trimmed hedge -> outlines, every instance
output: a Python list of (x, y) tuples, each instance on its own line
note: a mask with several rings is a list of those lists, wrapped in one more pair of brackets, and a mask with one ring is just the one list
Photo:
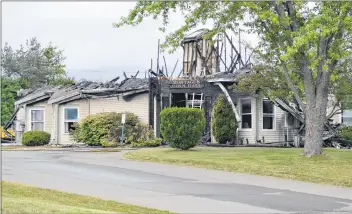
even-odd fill
[(52, 136), (48, 133), (44, 131), (27, 131), (29, 132), (25, 132), (22, 137), (22, 144), (26, 146), (40, 146), (47, 145), (50, 141), (50, 137)]
[(237, 129), (235, 113), (233, 111), (225, 96), (226, 95), (220, 94), (214, 106), (213, 112), (214, 110), (214, 112), (212, 120), (212, 128), (213, 134), (217, 142), (221, 144), (225, 144), (227, 141), (232, 142), (235, 140), (236, 136), (236, 127)]
[(171, 147), (183, 150), (187, 150), (194, 147), (199, 144), (200, 140), (205, 128), (205, 122), (204, 111), (200, 109), (190, 108), (182, 108), (175, 107), (171, 108), (166, 108), (162, 110), (160, 114), (161, 120), (161, 134)]
[(352, 126), (348, 126), (341, 128), (340, 133), (340, 134), (345, 140), (349, 140), (352, 141)]

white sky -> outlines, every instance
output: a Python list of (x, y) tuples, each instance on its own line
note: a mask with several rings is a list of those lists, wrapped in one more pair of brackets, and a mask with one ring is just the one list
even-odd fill
[[(158, 38), (162, 41), (166, 37), (158, 29), (162, 21), (149, 18), (136, 27), (126, 26), (118, 29), (112, 27), (112, 23), (118, 21), (120, 17), (128, 14), (129, 10), (133, 8), (136, 2), (2, 2), (2, 46), (7, 41), (13, 48), (18, 48), (20, 44), (25, 44), (26, 40), (33, 37), (37, 37), (38, 41), (45, 45), (51, 42), (55, 45), (64, 50), (64, 54), (67, 58), (65, 62), (69, 76), (73, 76), (78, 80), (82, 78), (103, 81), (109, 80), (117, 76), (122, 75), (122, 71), (126, 71), (127, 75), (133, 75), (140, 69), (140, 76), (144, 76), (144, 71), (150, 68), (150, 61), (153, 57), (154, 71), (156, 67), (157, 49)], [(173, 55), (165, 54), (167, 65), (169, 72), (173, 69), (177, 59), (182, 60), (182, 50), (180, 47)], [(183, 19), (182, 14), (174, 14), (171, 18), (167, 30), (171, 31), (182, 25)], [(181, 61), (179, 61), (176, 72), (181, 70)], [(164, 64), (161, 54), (160, 61), (160, 66)]]

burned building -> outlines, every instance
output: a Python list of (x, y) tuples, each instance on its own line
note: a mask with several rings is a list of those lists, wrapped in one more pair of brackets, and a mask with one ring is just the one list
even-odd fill
[[(51, 133), (51, 144), (72, 144), (73, 140), (69, 137), (69, 131), (74, 122), (78, 122), (90, 115), (103, 112), (130, 112), (136, 114), (142, 122), (153, 127), (156, 136), (160, 136), (160, 112), (166, 107), (183, 107), (204, 109), (206, 124), (204, 135), (211, 136), (211, 123), (213, 107), (218, 96), (223, 93), (231, 105), (236, 117), (238, 124), (236, 143), (253, 144), (259, 142), (263, 143), (286, 142), (293, 141), (300, 124), (299, 115), (293, 116), (289, 106), (279, 100), (271, 101), (255, 93), (251, 94), (235, 92), (232, 88), (236, 86), (241, 76), (252, 72), (250, 57), (241, 57), (241, 51), (236, 49), (226, 32), (221, 39), (211, 42), (203, 37), (208, 32), (204, 28), (185, 37), (181, 44), (183, 50), (182, 71), (174, 76), (174, 70), (170, 76), (158, 68), (155, 72), (150, 68), (148, 77), (138, 79), (137, 74), (131, 77), (124, 76), (124, 80), (118, 82), (118, 77), (106, 83), (85, 81), (69, 86), (48, 86), (35, 90), (27, 90), (19, 92), (19, 97), (15, 103), (16, 110), (10, 121), (6, 124), (5, 129), (14, 124), (17, 142), (21, 142), (21, 134), (26, 131), (35, 130), (42, 130)], [(226, 53), (226, 43), (230, 44), (230, 61), (223, 57), (223, 49)]]

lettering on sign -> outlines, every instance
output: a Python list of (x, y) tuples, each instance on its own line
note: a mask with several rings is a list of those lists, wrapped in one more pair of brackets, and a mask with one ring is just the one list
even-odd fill
[(170, 83), (170, 88), (203, 88), (204, 86), (204, 84), (199, 80), (176, 80), (171, 82)]
[(125, 124), (126, 114), (124, 113), (122, 114), (121, 123), (124, 124)]

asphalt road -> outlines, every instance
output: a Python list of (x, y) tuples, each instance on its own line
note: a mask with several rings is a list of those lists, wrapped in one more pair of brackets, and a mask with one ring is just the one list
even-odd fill
[(324, 213), (328, 212), (345, 213), (352, 213), (352, 188), (340, 188), (259, 176), (247, 175), (186, 167), (129, 161), (121, 159), (119, 153), (74, 152), (66, 151), (3, 151), (2, 156), (2, 180), (11, 181), (69, 192), (95, 196), (102, 198), (149, 207), (173, 211), (179, 213), (311, 213), (315, 212)]

